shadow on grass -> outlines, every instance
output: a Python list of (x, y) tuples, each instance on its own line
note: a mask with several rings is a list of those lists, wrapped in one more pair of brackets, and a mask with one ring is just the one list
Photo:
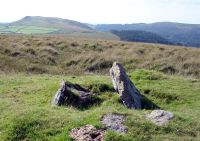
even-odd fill
[[(140, 109), (152, 110), (156, 109), (160, 109), (161, 108), (146, 97), (143, 95), (142, 94), (142, 99), (141, 104), (142, 102), (142, 108)], [(118, 102), (123, 105), (123, 103), (121, 99), (119, 97)]]
[(69, 96), (67, 100), (66, 98), (66, 101), (61, 105), (66, 106), (71, 106), (75, 108), (75, 109), (82, 110), (86, 110), (94, 106), (98, 106), (104, 101), (97, 96), (92, 96), (83, 98), (76, 95), (71, 95), (70, 98)]
[(142, 95), (142, 109), (151, 110), (155, 109), (159, 109), (161, 108), (146, 97), (147, 96)]

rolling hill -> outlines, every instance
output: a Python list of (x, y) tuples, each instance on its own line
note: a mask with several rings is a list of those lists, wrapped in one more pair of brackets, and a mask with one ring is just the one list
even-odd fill
[(123, 31), (123, 37), (126, 31), (137, 31), (137, 34), (134, 33), (134, 35), (129, 32), (126, 32), (128, 34), (129, 38), (134, 36), (133, 40), (126, 40), (127, 41), (138, 41), (154, 43), (171, 44), (180, 45), (185, 46), (200, 47), (200, 25), (196, 24), (184, 24), (180, 23), (162, 22), (155, 23), (149, 24), (142, 23), (138, 24), (102, 24), (94, 25), (85, 23), (81, 23), (76, 21), (65, 19), (53, 17), (28, 16), (27, 16), (20, 20), (13, 22), (5, 24), (6, 23), (0, 24), (0, 34), (45, 34), (64, 35), (78, 37), (82, 37), (100, 39), (109, 39), (120, 40), (118, 39), (124, 40), (121, 36), (122, 34), (112, 34), (111, 30)]
[(5, 24), (0, 24), (0, 34), (43, 34), (66, 35), (78, 37), (87, 37), (91, 38), (91, 37), (95, 38), (106, 39), (116, 39), (118, 40), (119, 38), (113, 34), (108, 32), (102, 32), (96, 31), (93, 29), (87, 26), (86, 24), (71, 20), (58, 18), (50, 17), (30, 16), (26, 16), (20, 20), (13, 22)]
[(56, 18), (49, 17), (31, 16), (27, 16), (22, 19), (14, 22), (13, 22), (2, 25), (0, 25), (0, 33), (13, 33), (32, 34), (47, 34), (45, 33), (53, 34), (51, 33), (58, 34), (69, 34), (75, 32), (93, 32), (93, 30), (91, 28), (84, 24), (74, 21), (66, 19)]
[(145, 31), (133, 30), (125, 30), (119, 31), (115, 30), (111, 30), (111, 34), (112, 33), (120, 37), (120, 40), (125, 41), (143, 42), (150, 43), (154, 43), (167, 44), (172, 44), (170, 45), (174, 44), (170, 42), (166, 39), (157, 34), (150, 32)]
[(163, 22), (159, 22), (157, 23), (147, 24), (143, 23), (137, 24), (101, 24), (94, 26), (94, 30), (95, 29), (99, 31), (121, 30), (137, 30), (151, 32), (157, 34), (171, 42), (175, 44), (177, 44), (187, 46), (200, 47), (200, 25), (196, 24), (185, 24), (179, 23)]
[(22, 19), (18, 21), (10, 23), (9, 25), (14, 26), (35, 26), (49, 28), (53, 28), (58, 29), (58, 33), (63, 33), (80, 32), (91, 32), (92, 30), (92, 29), (84, 24), (74, 21), (71, 20), (58, 18), (46, 17), (35, 16), (31, 17), (32, 16), (27, 16)]

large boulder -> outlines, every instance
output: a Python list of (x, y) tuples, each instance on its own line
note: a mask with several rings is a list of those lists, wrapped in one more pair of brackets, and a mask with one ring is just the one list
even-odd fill
[(153, 110), (151, 113), (146, 116), (146, 118), (155, 124), (160, 126), (163, 125), (167, 124), (174, 116), (173, 113), (169, 112), (170, 111), (158, 110)]
[(70, 135), (70, 137), (74, 139), (76, 141), (103, 141), (103, 133), (99, 130), (94, 127), (95, 126), (90, 125), (86, 125), (84, 126), (79, 128), (75, 128), (71, 130)]
[(79, 108), (85, 108), (90, 105), (100, 102), (100, 99), (94, 94), (89, 91), (89, 90), (82, 87), (80, 85), (71, 83), (66, 81), (62, 81), (60, 85), (60, 87), (54, 97), (52, 102), (53, 104), (58, 106), (63, 105), (70, 105)]
[(116, 62), (114, 62), (112, 68), (110, 70), (110, 74), (112, 78), (112, 82), (115, 89), (119, 94), (121, 99), (122, 100), (124, 105), (128, 108), (130, 108), (141, 109), (142, 107), (142, 101), (141, 103), (142, 97), (139, 91), (131, 81), (128, 77), (125, 70), (121, 64)]

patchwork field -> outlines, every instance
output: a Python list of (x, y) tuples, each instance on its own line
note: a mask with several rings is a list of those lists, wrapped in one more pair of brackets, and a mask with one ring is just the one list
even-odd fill
[(33, 26), (0, 26), (0, 35), (1, 33), (5, 33), (20, 34), (18, 33), (23, 34), (43, 34), (52, 33), (58, 31), (58, 29), (52, 28), (41, 27)]

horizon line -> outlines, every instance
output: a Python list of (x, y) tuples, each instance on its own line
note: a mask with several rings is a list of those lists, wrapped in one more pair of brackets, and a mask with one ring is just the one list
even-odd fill
[(0, 20), (0, 24), (8, 24), (14, 22), (16, 22), (23, 19), (27, 17), (35, 17), (50, 18), (57, 18), (65, 20), (69, 20), (74, 21), (85, 24), (98, 25), (104, 24), (107, 25), (113, 25), (113, 24), (117, 25), (121, 25), (136, 24), (148, 24), (163, 23), (170, 23), (183, 24), (198, 25), (200, 25), (200, 23), (190, 23), (184, 22), (170, 21), (166, 21), (168, 20), (164, 21), (148, 22), (137, 22), (121, 23), (101, 23), (103, 22), (98, 23), (82, 22), (77, 20), (65, 18), (58, 17), (52, 16), (53, 17), (47, 16), (25, 16), (19, 19), (20, 20), (16, 20), (9, 22), (1, 22)]

